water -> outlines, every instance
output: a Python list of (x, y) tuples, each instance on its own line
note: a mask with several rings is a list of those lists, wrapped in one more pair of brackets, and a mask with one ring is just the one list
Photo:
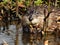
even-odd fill
[(26, 34), (26, 33), (22, 35), (22, 41), (24, 45), (43, 45), (43, 41), (40, 36), (40, 34)]
[[(59, 40), (58, 36), (52, 35), (48, 35), (41, 37), (41, 35), (36, 33), (37, 34), (34, 34), (22, 33), (22, 27), (17, 26), (18, 27), (19, 27), (18, 31), (19, 29), (19, 38), (18, 42), (19, 40), (19, 45), (47, 45), (45, 44), (49, 45), (60, 45), (60, 38)], [(6, 32), (2, 33), (0, 33), (0, 44), (3, 43), (3, 39), (4, 40), (10, 45), (14, 45), (15, 37), (16, 33), (16, 25), (14, 24), (8, 26), (10, 31), (11, 31), (10, 35), (7, 35)], [(3, 29), (2, 27), (1, 29)], [(45, 43), (45, 42), (46, 42), (47, 43)]]

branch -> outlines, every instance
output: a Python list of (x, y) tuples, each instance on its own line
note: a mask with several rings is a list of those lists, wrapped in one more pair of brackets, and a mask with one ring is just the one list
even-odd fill
[(49, 11), (47, 15), (44, 19), (45, 22), (46, 20), (53, 11), (50, 11), (50, 13)]

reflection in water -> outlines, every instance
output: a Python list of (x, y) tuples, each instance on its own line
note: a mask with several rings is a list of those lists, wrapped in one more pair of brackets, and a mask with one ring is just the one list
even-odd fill
[(24, 45), (43, 45), (43, 42), (40, 36), (40, 34), (28, 34), (24, 33), (22, 37), (22, 41)]
[(41, 38), (40, 34), (33, 34), (23, 33), (22, 37), (22, 41), (24, 45), (60, 45), (60, 40), (59, 42), (60, 39), (55, 37), (54, 35), (48, 35), (44, 37)]
[[(23, 33), (24, 34), (20, 33), (20, 34), (23, 34), (20, 37), (22, 37), (22, 40), (20, 40), (20, 44), (19, 45), (22, 45), (22, 43), (21, 42), (23, 42), (23, 45), (60, 45), (60, 39), (59, 39), (60, 37), (58, 38), (58, 37), (60, 34), (56, 35), (56, 32), (55, 35), (49, 35), (42, 37), (41, 33), (38, 34), (36, 33), (36, 34), (28, 34), (28, 33)], [(20, 28), (20, 25), (18, 24), (18, 22), (12, 22), (13, 24), (12, 27), (11, 26), (10, 24), (8, 25), (9, 26), (9, 30), (11, 30), (15, 32), (16, 31), (16, 27), (21, 29), (20, 30), (22, 29)], [(18, 25), (16, 25), (17, 23)], [(12, 30), (12, 28), (14, 29)], [(17, 26), (15, 27), (15, 26)], [(15, 28), (14, 28), (15, 27)], [(8, 28), (7, 28), (8, 29)], [(11, 29), (10, 28), (11, 28)], [(5, 29), (4, 30), (5, 30)], [(60, 33), (60, 32), (59, 33)]]
[(44, 45), (48, 45), (48, 41), (47, 39), (44, 43)]

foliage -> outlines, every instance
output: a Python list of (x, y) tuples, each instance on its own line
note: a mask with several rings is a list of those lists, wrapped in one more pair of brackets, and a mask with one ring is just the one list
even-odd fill
[(34, 1), (35, 5), (36, 5), (40, 6), (38, 5), (42, 4), (43, 1), (41, 0), (36, 0), (38, 1)]
[(30, 5), (30, 1), (26, 0), (28, 1), (25, 1), (25, 5), (28, 6)]
[[(3, 0), (3, 2), (1, 2), (6, 8), (7, 6), (6, 10), (7, 9), (9, 8), (7, 7), (13, 7), (11, 9), (12, 11), (15, 7), (16, 9), (16, 0)], [(22, 2), (24, 4), (21, 4), (25, 6), (25, 7), (19, 10), (26, 11), (26, 7), (29, 8), (29, 6), (32, 4), (30, 4), (33, 0), (23, 0), (25, 1), (21, 0), (19, 0), (17, 1), (21, 3)], [(42, 4), (42, 3), (49, 5), (49, 2), (46, 0), (34, 0), (34, 4), (36, 6), (38, 6)], [(60, 0), (58, 0), (58, 6), (60, 6)], [(51, 6), (53, 3), (54, 2), (50, 2)], [(21, 5), (20, 3), (19, 5)], [(46, 3), (44, 3), (44, 2), (45, 2)]]

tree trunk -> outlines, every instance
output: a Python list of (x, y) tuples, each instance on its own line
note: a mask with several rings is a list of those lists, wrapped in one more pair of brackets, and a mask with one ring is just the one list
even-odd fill
[(18, 44), (19, 40), (19, 36), (18, 31), (19, 33), (18, 29), (18, 25), (16, 25), (16, 34), (15, 45), (20, 45)]
[[(19, 38), (18, 40), (19, 35), (18, 32), (18, 28), (16, 24), (16, 36), (15, 41), (15, 45), (18, 45), (18, 42)], [(16, 0), (16, 16), (18, 16), (18, 0)]]
[(55, 8), (57, 5), (57, 0), (55, 0)]

